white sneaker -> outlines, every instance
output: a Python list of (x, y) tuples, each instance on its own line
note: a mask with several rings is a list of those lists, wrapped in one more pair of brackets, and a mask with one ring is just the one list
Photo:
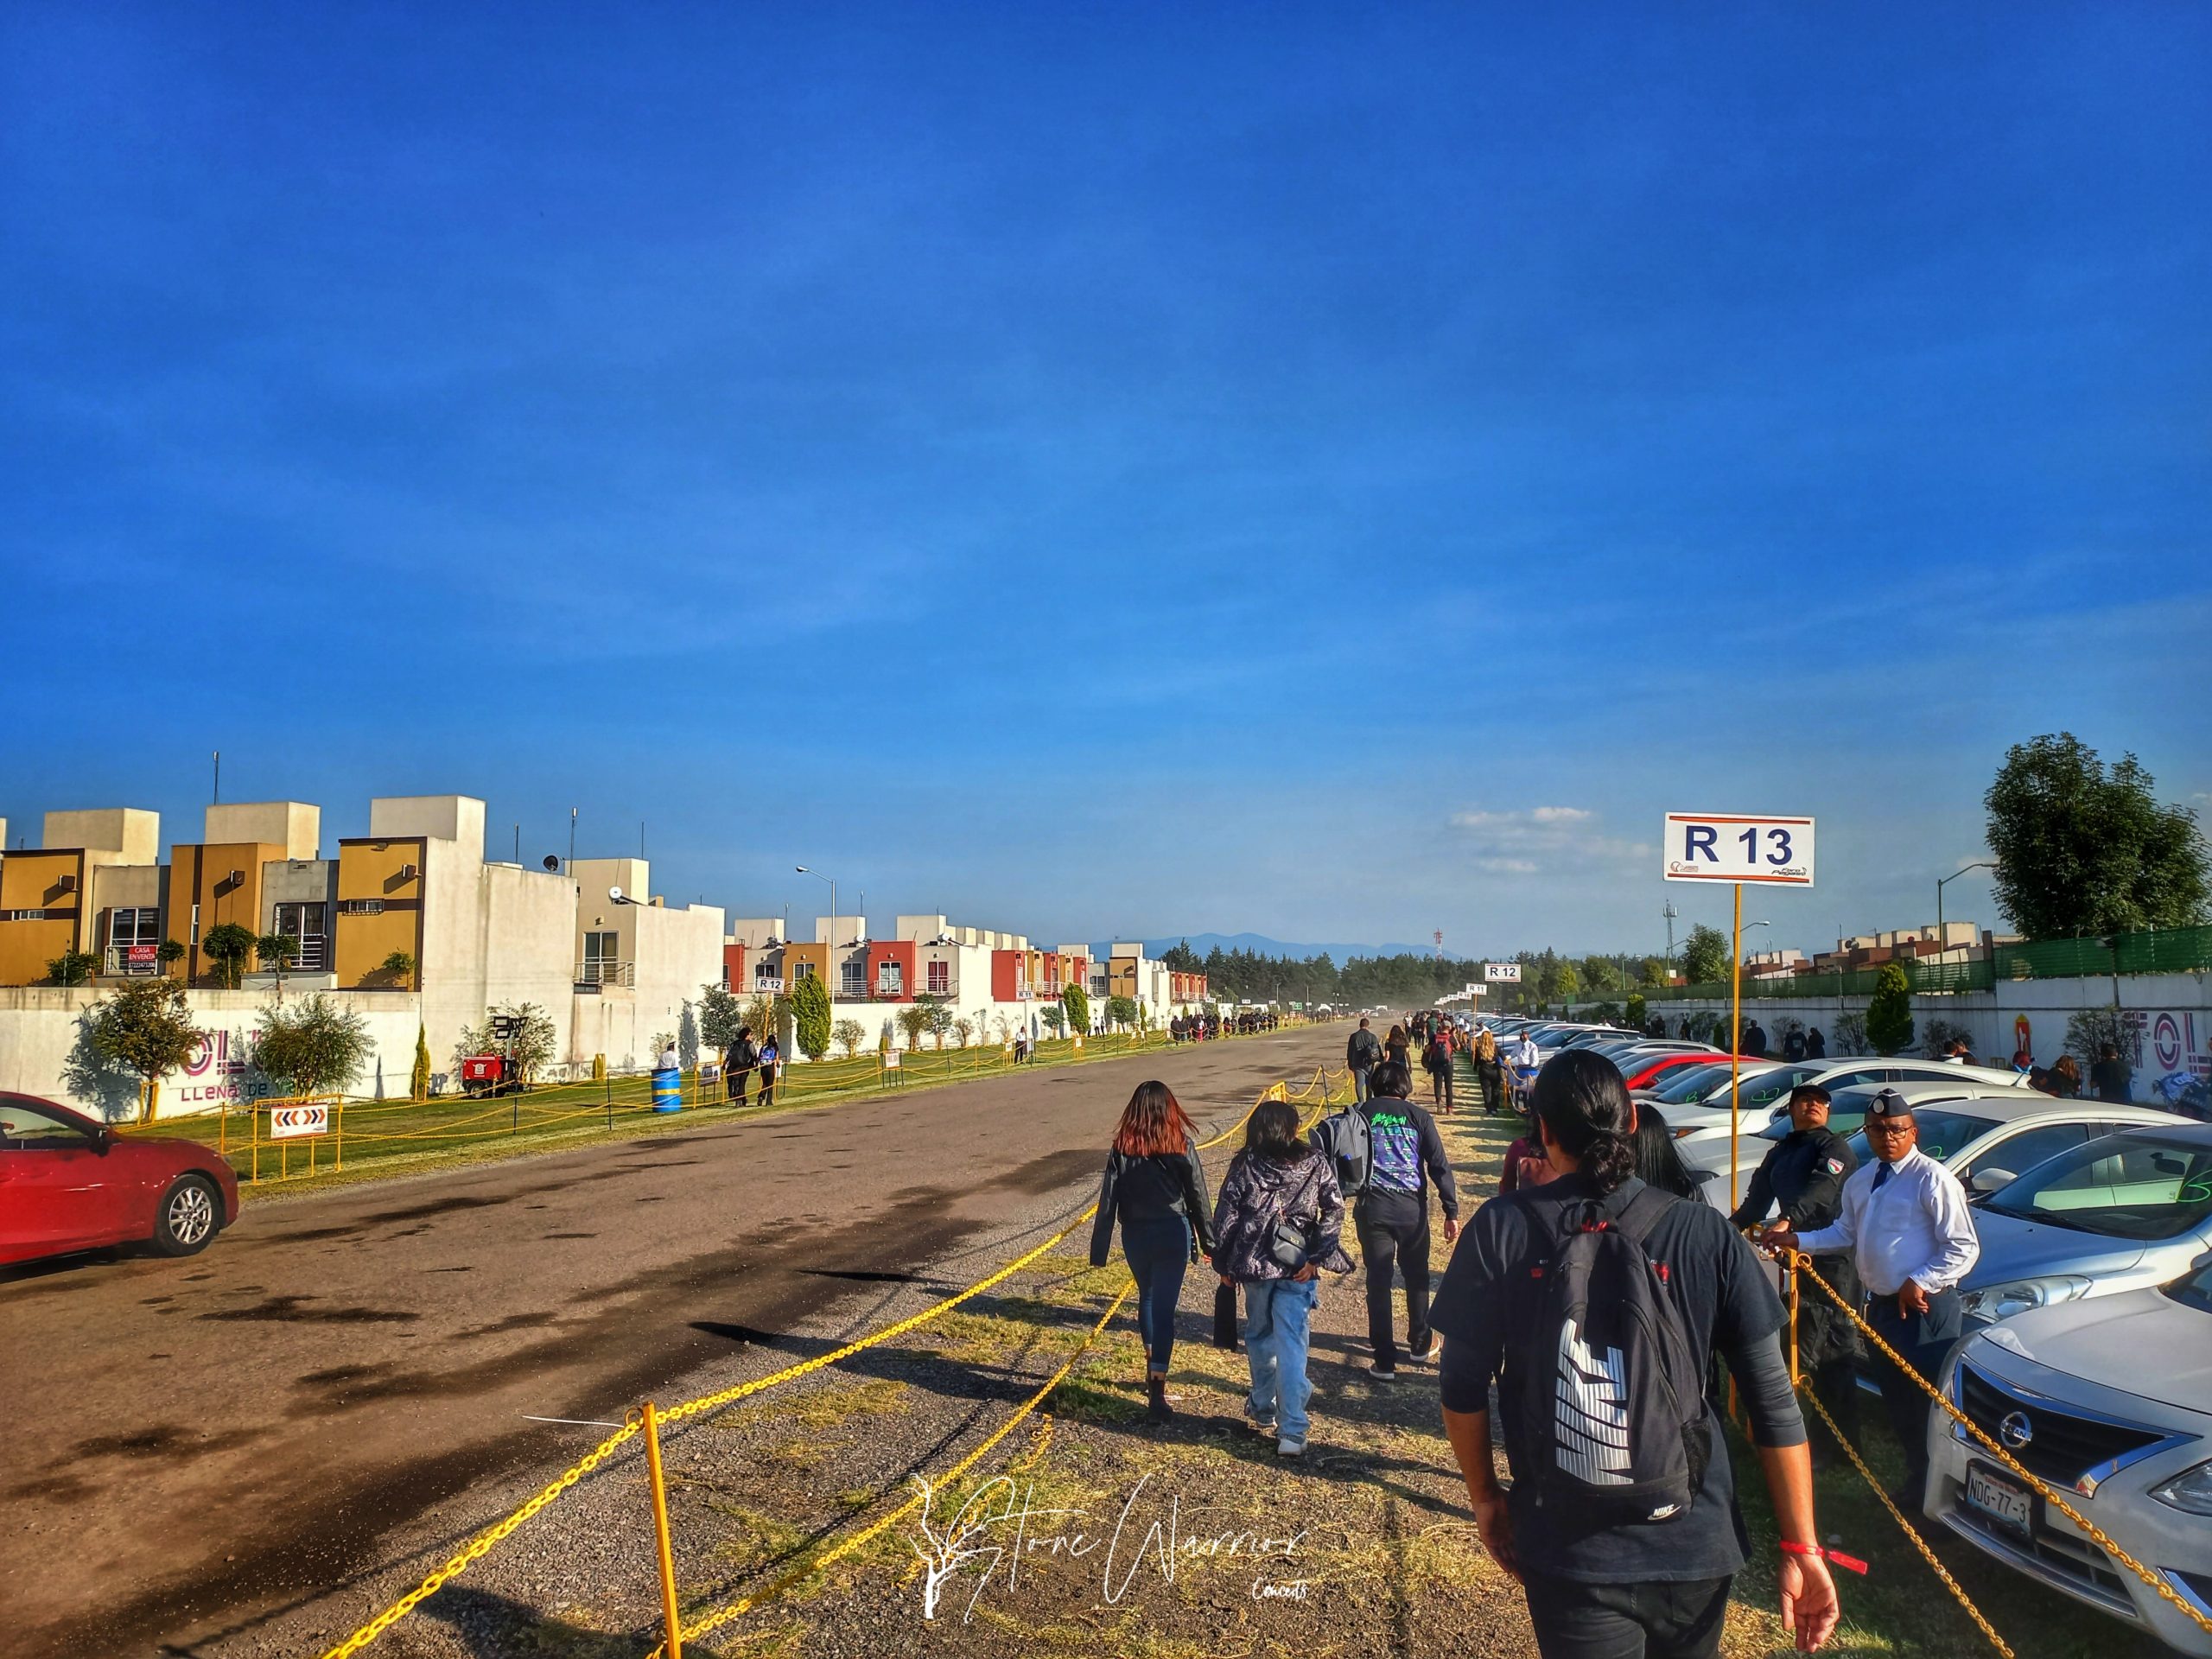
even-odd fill
[(1422, 1350), (1410, 1353), (1409, 1357), (1415, 1363), (1426, 1363), (1434, 1362), (1440, 1354), (1440, 1345), (1433, 1334), (1427, 1346)]
[(1279, 1457), (1286, 1459), (1302, 1459), (1306, 1450), (1306, 1442), (1301, 1440), (1295, 1440), (1286, 1437), (1279, 1440), (1276, 1450)]

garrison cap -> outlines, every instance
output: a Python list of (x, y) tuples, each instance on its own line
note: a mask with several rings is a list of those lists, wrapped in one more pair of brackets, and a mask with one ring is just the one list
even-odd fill
[(1913, 1113), (1911, 1103), (1893, 1089), (1885, 1088), (1878, 1092), (1868, 1107), (1868, 1117), (1898, 1118), (1912, 1118)]

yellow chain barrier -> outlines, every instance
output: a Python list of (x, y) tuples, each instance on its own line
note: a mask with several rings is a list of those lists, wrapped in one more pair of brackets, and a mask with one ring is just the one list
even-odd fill
[[(658, 1415), (660, 1423), (669, 1424), (722, 1407), (827, 1368), (931, 1322), (999, 1284), (1043, 1255), (1096, 1217), (1095, 1203), (1068, 1225), (987, 1277), (918, 1313), (842, 1346), (765, 1376), (682, 1403)], [(451, 1579), (460, 1574), (640, 1431), (641, 1422), (632, 1420), (516, 1510), (478, 1535), (419, 1585), (321, 1656), (321, 1659), (350, 1659)], [(1200, 1144), (1200, 1150), (1217, 1147), (1241, 1129), (1260, 1102), (1291, 1098), (1286, 1082), (1269, 1084), (1233, 1125)], [(1335, 1090), (1332, 1075), (1321, 1066), (1300, 1093), (1319, 1090), (1324, 1103)], [(956, 1477), (1005, 1436), (1033, 1402), (948, 1477)], [(1103, 1330), (1134, 1285), (1132, 1281), (1114, 1300), (1092, 1332)], [(855, 1549), (898, 1518), (896, 1513), (847, 1547)], [(1067, 1372), (1065, 1367), (1034, 1399), (1043, 1399)], [(832, 1555), (812, 1565), (827, 1565)]]
[(1786, 1253), (1792, 1270), (1801, 1273), (1847, 1314), (1862, 1335), (1993, 1457), (2015, 1473), (2111, 1557), (2123, 1564), (2160, 1598), (2182, 1611), (2207, 1634), (2212, 1634), (2212, 1619), (2184, 1599), (2167, 1582), (2164, 1575), (2139, 1561), (2062, 1496), (2055, 1487), (2032, 1473), (1908, 1363), (1871, 1325), (1849, 1302), (1812, 1268), (1810, 1255), (1795, 1251)]

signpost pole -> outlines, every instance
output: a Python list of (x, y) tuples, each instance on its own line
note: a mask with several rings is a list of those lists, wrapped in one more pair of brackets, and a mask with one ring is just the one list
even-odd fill
[(1739, 1203), (1738, 1154), (1741, 1119), (1740, 1082), (1742, 883), (1733, 883), (1733, 942), (1732, 954), (1732, 1012), (1728, 1043), (1731, 1058), (1730, 1198), (1732, 1214)]

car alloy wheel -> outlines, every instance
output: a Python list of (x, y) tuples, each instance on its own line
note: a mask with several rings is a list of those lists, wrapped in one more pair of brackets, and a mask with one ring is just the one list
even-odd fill
[(217, 1228), (216, 1196), (210, 1184), (202, 1178), (188, 1177), (177, 1182), (163, 1201), (161, 1228), (156, 1243), (165, 1253), (179, 1255), (194, 1253), (208, 1243)]

